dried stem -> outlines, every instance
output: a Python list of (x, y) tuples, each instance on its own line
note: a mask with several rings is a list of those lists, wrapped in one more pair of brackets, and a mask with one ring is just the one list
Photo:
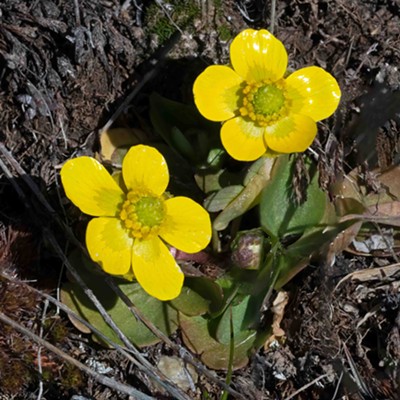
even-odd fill
[(276, 14), (276, 0), (271, 0), (271, 6), (270, 21), (270, 25), (269, 30), (273, 35), (274, 30)]

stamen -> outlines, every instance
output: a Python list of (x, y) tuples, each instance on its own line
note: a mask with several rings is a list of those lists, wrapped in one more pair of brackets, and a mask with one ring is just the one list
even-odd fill
[(273, 83), (266, 81), (255, 83), (249, 83), (243, 90), (242, 106), (239, 110), (241, 115), (250, 119), (262, 126), (268, 126), (287, 115), (288, 111), (288, 99), (286, 98), (285, 91), (284, 80)]
[(124, 225), (129, 231), (129, 232), (134, 238), (141, 239), (147, 238), (149, 236), (154, 236), (158, 234), (160, 226), (164, 220), (165, 214), (164, 196), (158, 197), (146, 192), (138, 191), (130, 191), (127, 195), (127, 199), (123, 204), (120, 214), (120, 218)]

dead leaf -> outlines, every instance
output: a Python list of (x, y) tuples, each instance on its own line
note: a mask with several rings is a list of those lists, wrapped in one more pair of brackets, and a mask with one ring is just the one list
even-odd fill
[(399, 200), (400, 200), (400, 165), (395, 165), (382, 173), (382, 174), (377, 177), (378, 181), (387, 188), (388, 193)]
[(327, 253), (326, 258), (327, 264), (331, 266), (334, 264), (336, 255), (342, 251), (346, 250), (358, 233), (362, 225), (362, 221), (358, 221), (353, 224), (349, 227), (338, 234), (334, 240), (330, 244)]
[(358, 254), (370, 254), (379, 250), (386, 250), (393, 249), (395, 244), (392, 230), (385, 230), (378, 234), (369, 235), (361, 240), (354, 239), (352, 242), (352, 245)]
[(113, 161), (113, 155), (118, 148), (130, 146), (138, 144), (142, 142), (144, 137), (144, 133), (140, 129), (122, 128), (116, 128), (103, 132), (100, 138), (100, 146), (101, 144), (100, 156), (102, 160), (109, 161)]
[(285, 336), (285, 332), (280, 326), (281, 323), (284, 316), (285, 307), (287, 306), (289, 298), (288, 292), (280, 290), (277, 295), (273, 302), (272, 306), (270, 309), (273, 314), (272, 330), (272, 334), (267, 340), (264, 345), (264, 349), (268, 350), (270, 346), (274, 341), (279, 340)]
[(383, 267), (360, 270), (350, 273), (340, 280), (336, 286), (334, 290), (335, 290), (345, 282), (348, 280), (359, 282), (369, 282), (373, 281), (388, 282), (393, 281), (400, 278), (400, 263), (396, 263), (388, 266)]
[(394, 202), (382, 203), (378, 203), (374, 205), (368, 207), (365, 213), (361, 214), (350, 214), (346, 215), (339, 220), (342, 222), (354, 219), (355, 220), (359, 220), (363, 222), (373, 222), (398, 227), (400, 227), (400, 201), (392, 201)]

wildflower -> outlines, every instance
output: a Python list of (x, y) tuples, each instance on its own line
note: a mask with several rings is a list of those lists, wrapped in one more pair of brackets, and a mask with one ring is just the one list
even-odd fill
[(212, 121), (224, 121), (221, 130), (221, 141), (227, 152), (235, 159), (245, 161), (252, 161), (266, 153), (288, 153), (305, 151), (315, 138), (317, 131), (316, 122), (329, 117), (337, 108), (341, 93), (335, 78), (321, 68), (315, 66), (303, 68), (285, 77), (288, 59), (286, 51), (282, 43), (266, 30), (246, 29), (233, 39), (230, 49), (231, 67), (218, 65), (207, 67), (195, 81), (193, 89), (195, 102), (201, 114)]
[(86, 242), (89, 254), (94, 261), (99, 263), (106, 273), (117, 275), (128, 275), (133, 272), (136, 279), (146, 292), (161, 300), (169, 300), (178, 296), (183, 284), (184, 276), (165, 243), (187, 253), (196, 253), (206, 247), (211, 237), (211, 225), (208, 213), (198, 204), (186, 197), (171, 197), (164, 194), (169, 182), (169, 172), (164, 157), (153, 147), (138, 145), (131, 148), (123, 160), (122, 169), (123, 184), (119, 185), (101, 164), (93, 158), (84, 156), (67, 161), (61, 171), (61, 179), (67, 196), (82, 212), (96, 217), (89, 222), (86, 233)]

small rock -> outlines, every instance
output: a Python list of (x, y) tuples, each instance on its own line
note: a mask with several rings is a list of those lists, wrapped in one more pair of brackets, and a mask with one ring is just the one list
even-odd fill
[(157, 366), (162, 373), (180, 388), (185, 391), (190, 390), (195, 391), (195, 387), (194, 385), (198, 379), (198, 375), (192, 365), (185, 364), (183, 360), (175, 356), (162, 356), (159, 361)]

